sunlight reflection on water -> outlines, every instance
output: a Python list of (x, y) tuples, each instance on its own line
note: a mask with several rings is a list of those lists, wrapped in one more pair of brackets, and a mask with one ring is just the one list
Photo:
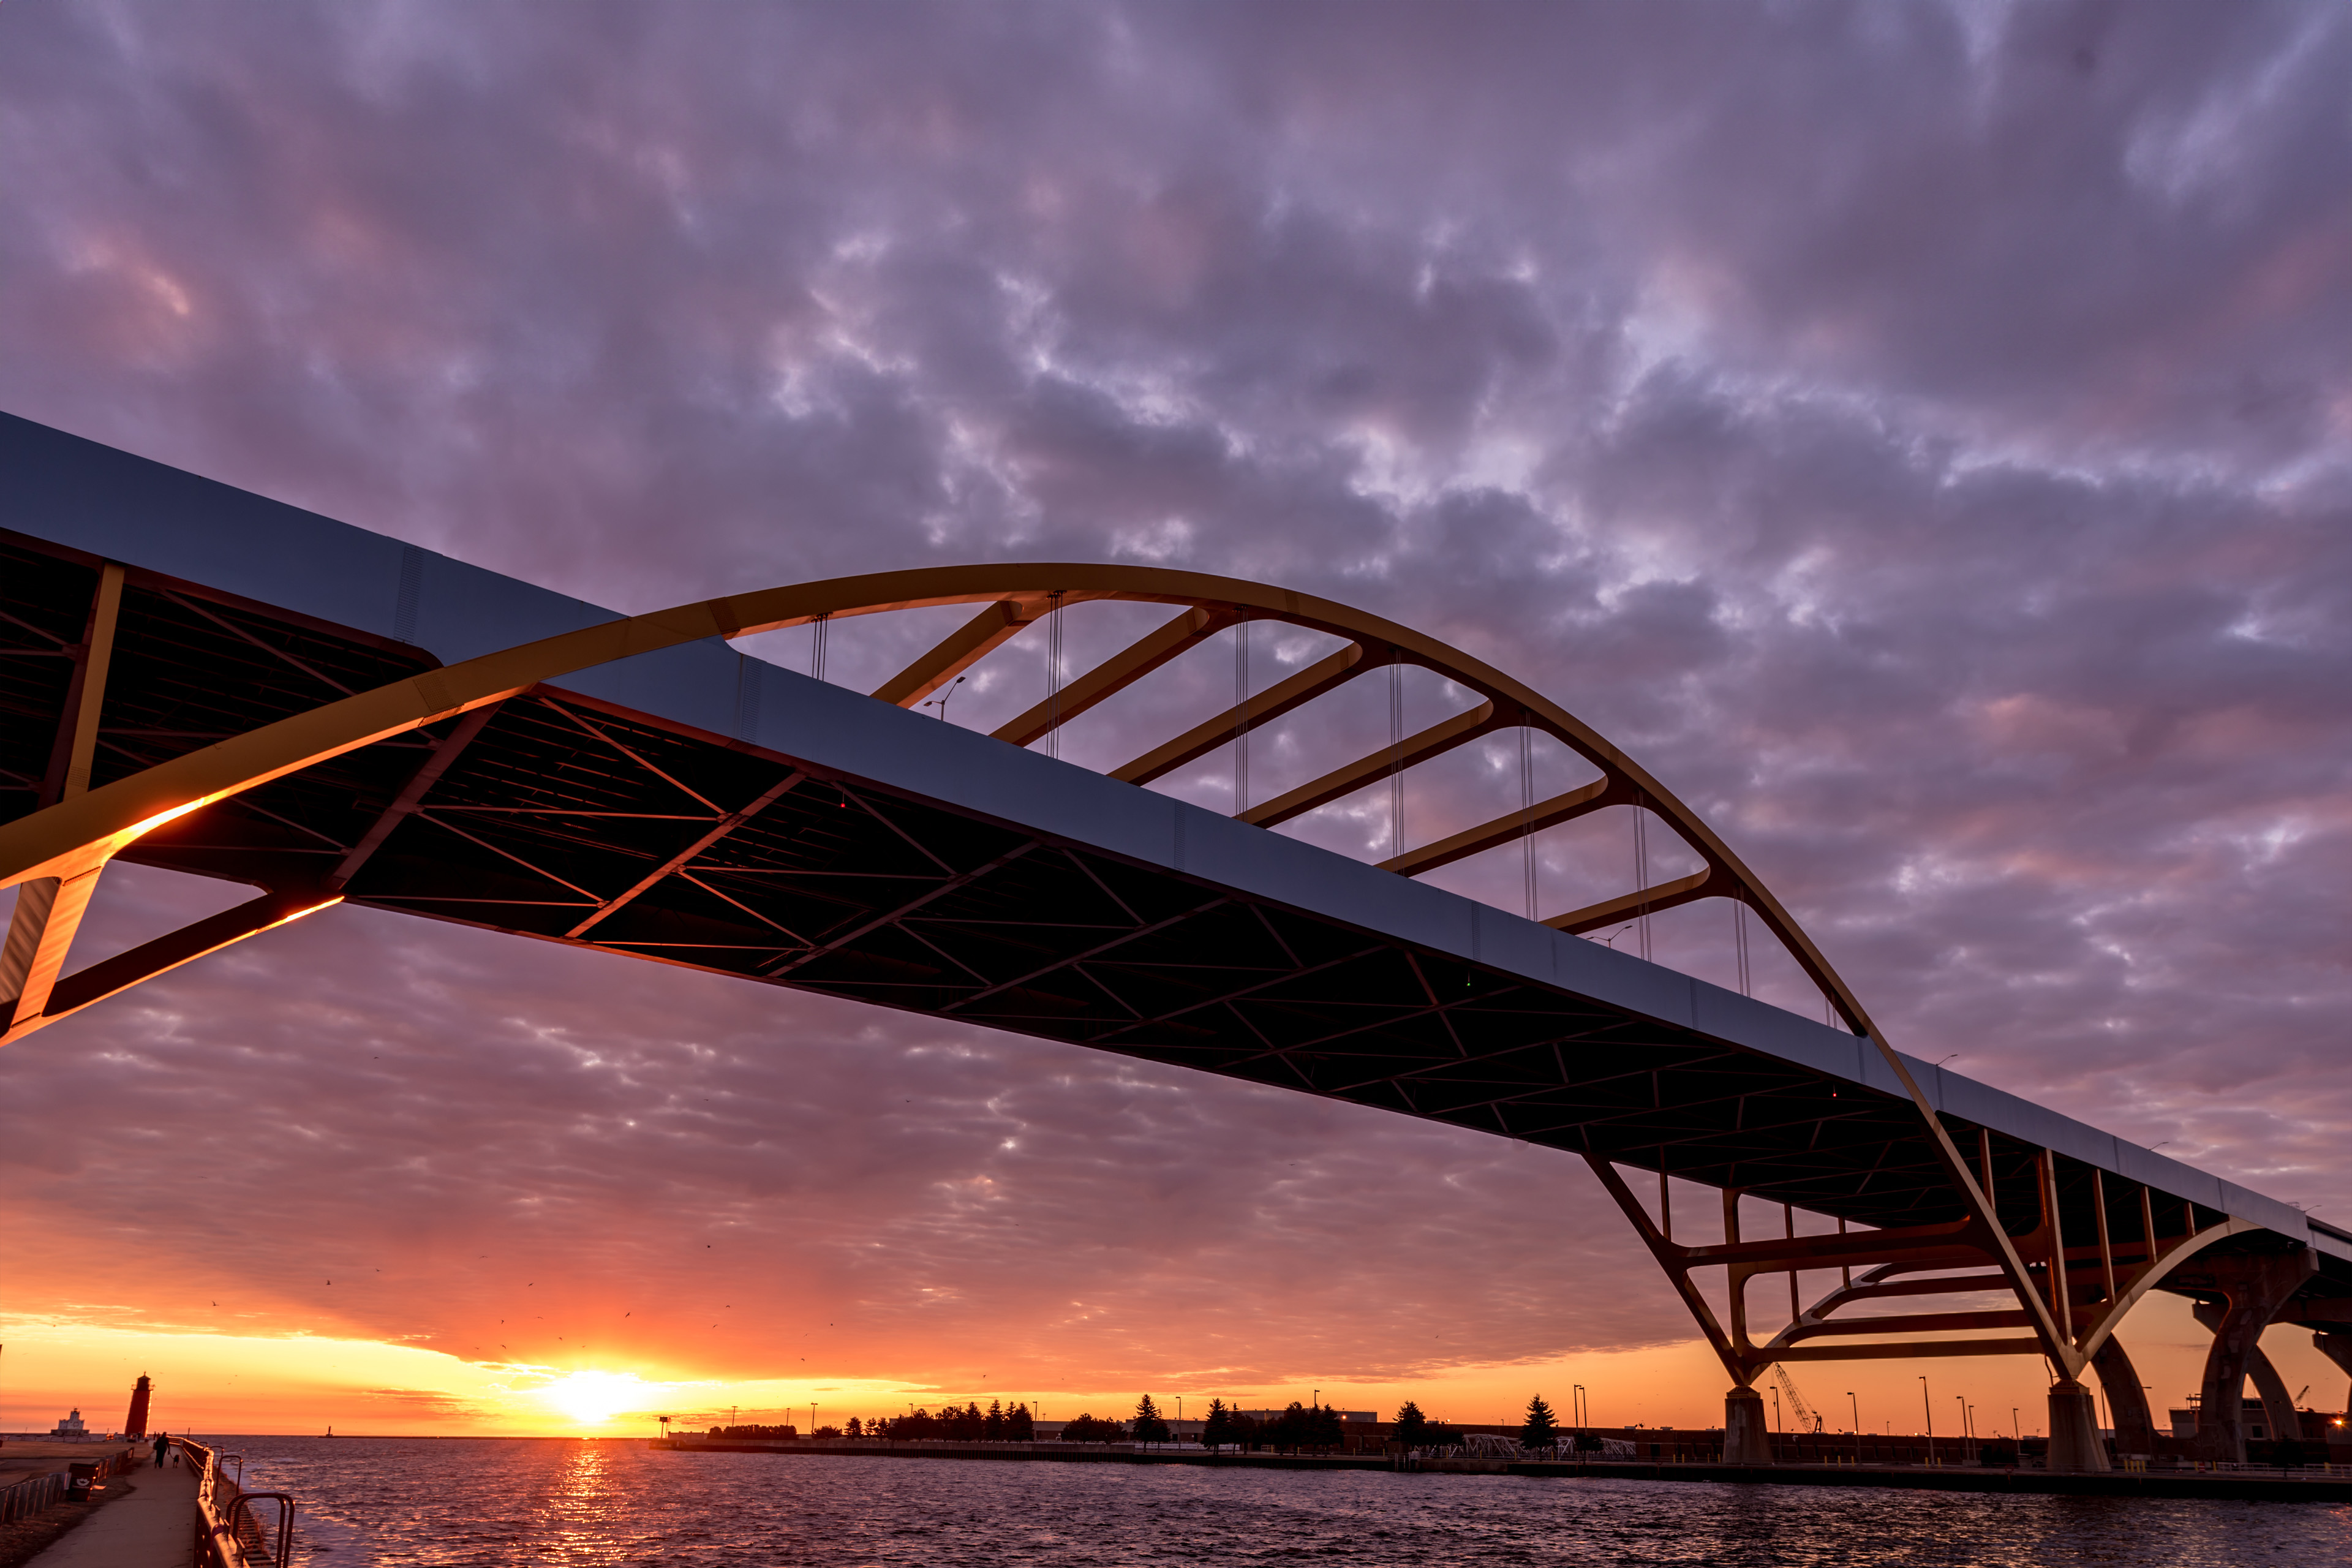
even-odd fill
[(1339, 1565), (1591, 1563), (1790, 1568), (1893, 1564), (1987, 1568), (2162, 1563), (2170, 1568), (2338, 1567), (2352, 1560), (2352, 1506), (1937, 1494), (1888, 1490), (1343, 1472), (1321, 1475), (1163, 1467), (654, 1453), (636, 1442), (254, 1438), (238, 1439), (249, 1479), (293, 1491), (302, 1509), (299, 1560), (312, 1567), (676, 1564), (726, 1568), (740, 1564), (1106, 1565), (1313, 1561)]

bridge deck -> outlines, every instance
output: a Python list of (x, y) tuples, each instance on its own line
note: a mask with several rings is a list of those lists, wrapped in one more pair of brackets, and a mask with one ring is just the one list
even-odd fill
[[(151, 833), (126, 859), (282, 889), (346, 874), (350, 900), (984, 1025), (1382, 1108), (1728, 1187), (1873, 1227), (1962, 1217), (1910, 1103), (1869, 1041), (1445, 891), (738, 654), (715, 640), (613, 664), (283, 778)], [(0, 822), (35, 809), (67, 705), (70, 661), (40, 656), (79, 639), (101, 557), (131, 565), (93, 782), (106, 781), (353, 690), (614, 616), (610, 611), (7, 416), (0, 420), (0, 647), (25, 657), (0, 658)], [(2282, 1204), (1969, 1079), (1915, 1062), (1910, 1068), (1965, 1148), (1989, 1131), (2003, 1212), (2031, 1213), (2036, 1153), (2067, 1156), (2060, 1208), (2070, 1235), (2090, 1234), (2093, 1168), (2320, 1251), (2328, 1294), (2352, 1278), (2352, 1237)], [(2119, 1241), (2137, 1235), (2137, 1215), (2112, 1216)]]

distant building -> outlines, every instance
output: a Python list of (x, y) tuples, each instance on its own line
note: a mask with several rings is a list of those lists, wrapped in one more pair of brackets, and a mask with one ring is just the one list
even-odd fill
[[(2345, 1430), (2345, 1417), (2330, 1413), (2304, 1410), (2298, 1412), (2304, 1430), (2300, 1433), (2285, 1433), (2276, 1435), (2311, 1441), (2325, 1442)], [(2242, 1401), (2241, 1417), (2245, 1438), (2252, 1442), (2268, 1441), (2273, 1437), (2267, 1413), (2260, 1399), (2249, 1397)], [(2196, 1436), (2199, 1411), (2193, 1403), (2189, 1407), (2168, 1410), (2173, 1437), (2188, 1440)]]
[(61, 1419), (48, 1436), (64, 1441), (86, 1441), (89, 1439), (89, 1435), (77, 1407), (67, 1416)]

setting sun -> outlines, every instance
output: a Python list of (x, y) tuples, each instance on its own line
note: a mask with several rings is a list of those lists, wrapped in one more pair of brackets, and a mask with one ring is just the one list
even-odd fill
[(625, 1408), (639, 1402), (649, 1387), (635, 1375), (590, 1371), (575, 1372), (537, 1391), (540, 1397), (581, 1425), (601, 1425)]

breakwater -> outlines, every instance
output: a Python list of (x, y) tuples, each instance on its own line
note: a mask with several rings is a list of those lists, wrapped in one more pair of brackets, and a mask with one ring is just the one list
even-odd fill
[(1948, 1466), (1791, 1465), (1740, 1466), (1705, 1461), (1597, 1459), (1551, 1460), (1357, 1454), (1329, 1455), (1223, 1452), (1131, 1445), (929, 1441), (876, 1443), (845, 1439), (740, 1439), (677, 1436), (648, 1440), (649, 1449), (682, 1453), (755, 1453), (812, 1458), (875, 1458), (1090, 1464), (1190, 1466), (1223, 1469), (1344, 1472), (1361, 1471), (1850, 1488), (1875, 1488), (1965, 1493), (2014, 1493), (2185, 1500), (2352, 1502), (2352, 1472), (2342, 1467), (2286, 1469), (2141, 1469), (2091, 1473)]

